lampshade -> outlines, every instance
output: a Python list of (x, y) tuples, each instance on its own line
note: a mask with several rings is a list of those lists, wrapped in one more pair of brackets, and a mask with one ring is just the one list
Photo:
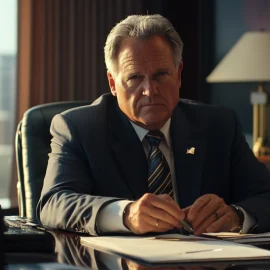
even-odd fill
[(237, 42), (230, 50), (210, 74), (206, 79), (209, 83), (222, 82), (266, 82), (270, 81), (270, 32), (259, 31), (257, 32), (246, 32)]

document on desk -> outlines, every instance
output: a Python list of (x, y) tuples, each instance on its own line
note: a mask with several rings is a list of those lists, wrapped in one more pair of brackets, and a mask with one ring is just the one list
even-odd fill
[(270, 259), (270, 251), (247, 245), (240, 244), (227, 241), (218, 240), (201, 237), (190, 236), (186, 236), (178, 234), (165, 234), (161, 235), (148, 237), (130, 236), (113, 236), (109, 237), (105, 236), (97, 237), (81, 237), (80, 239), (82, 244), (99, 250), (116, 254), (125, 257), (142, 261), (148, 263), (163, 263), (186, 262), (197, 262), (245, 260)]
[(225, 240), (232, 241), (238, 243), (244, 243), (248, 244), (257, 243), (270, 242), (270, 234), (269, 232), (265, 233), (255, 234), (242, 234), (230, 232), (220, 232), (218, 233), (205, 233), (204, 236), (207, 237), (213, 237), (221, 240)]

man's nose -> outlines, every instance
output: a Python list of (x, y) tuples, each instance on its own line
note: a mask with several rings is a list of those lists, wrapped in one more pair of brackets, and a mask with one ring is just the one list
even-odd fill
[(155, 81), (148, 79), (146, 79), (143, 84), (143, 95), (150, 96), (157, 95), (158, 91), (158, 89)]

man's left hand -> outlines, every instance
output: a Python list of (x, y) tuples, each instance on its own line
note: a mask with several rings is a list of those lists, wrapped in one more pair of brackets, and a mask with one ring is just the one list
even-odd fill
[(199, 235), (206, 232), (219, 232), (223, 231), (225, 232), (232, 231), (238, 227), (240, 223), (239, 217), (235, 211), (229, 206), (225, 203), (223, 199), (214, 194), (205, 194), (196, 200), (193, 205), (183, 209), (188, 219), (191, 223), (195, 232), (194, 235)]

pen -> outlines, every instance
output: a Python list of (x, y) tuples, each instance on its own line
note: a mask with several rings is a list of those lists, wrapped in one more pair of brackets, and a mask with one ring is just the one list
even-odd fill
[(186, 230), (191, 233), (194, 233), (194, 230), (192, 226), (188, 220), (186, 219), (181, 220), (180, 222), (184, 228)]
[(220, 251), (224, 250), (221, 248), (218, 248), (214, 249), (210, 249), (200, 250), (190, 251), (179, 253), (180, 254), (187, 254), (194, 253), (207, 252)]

